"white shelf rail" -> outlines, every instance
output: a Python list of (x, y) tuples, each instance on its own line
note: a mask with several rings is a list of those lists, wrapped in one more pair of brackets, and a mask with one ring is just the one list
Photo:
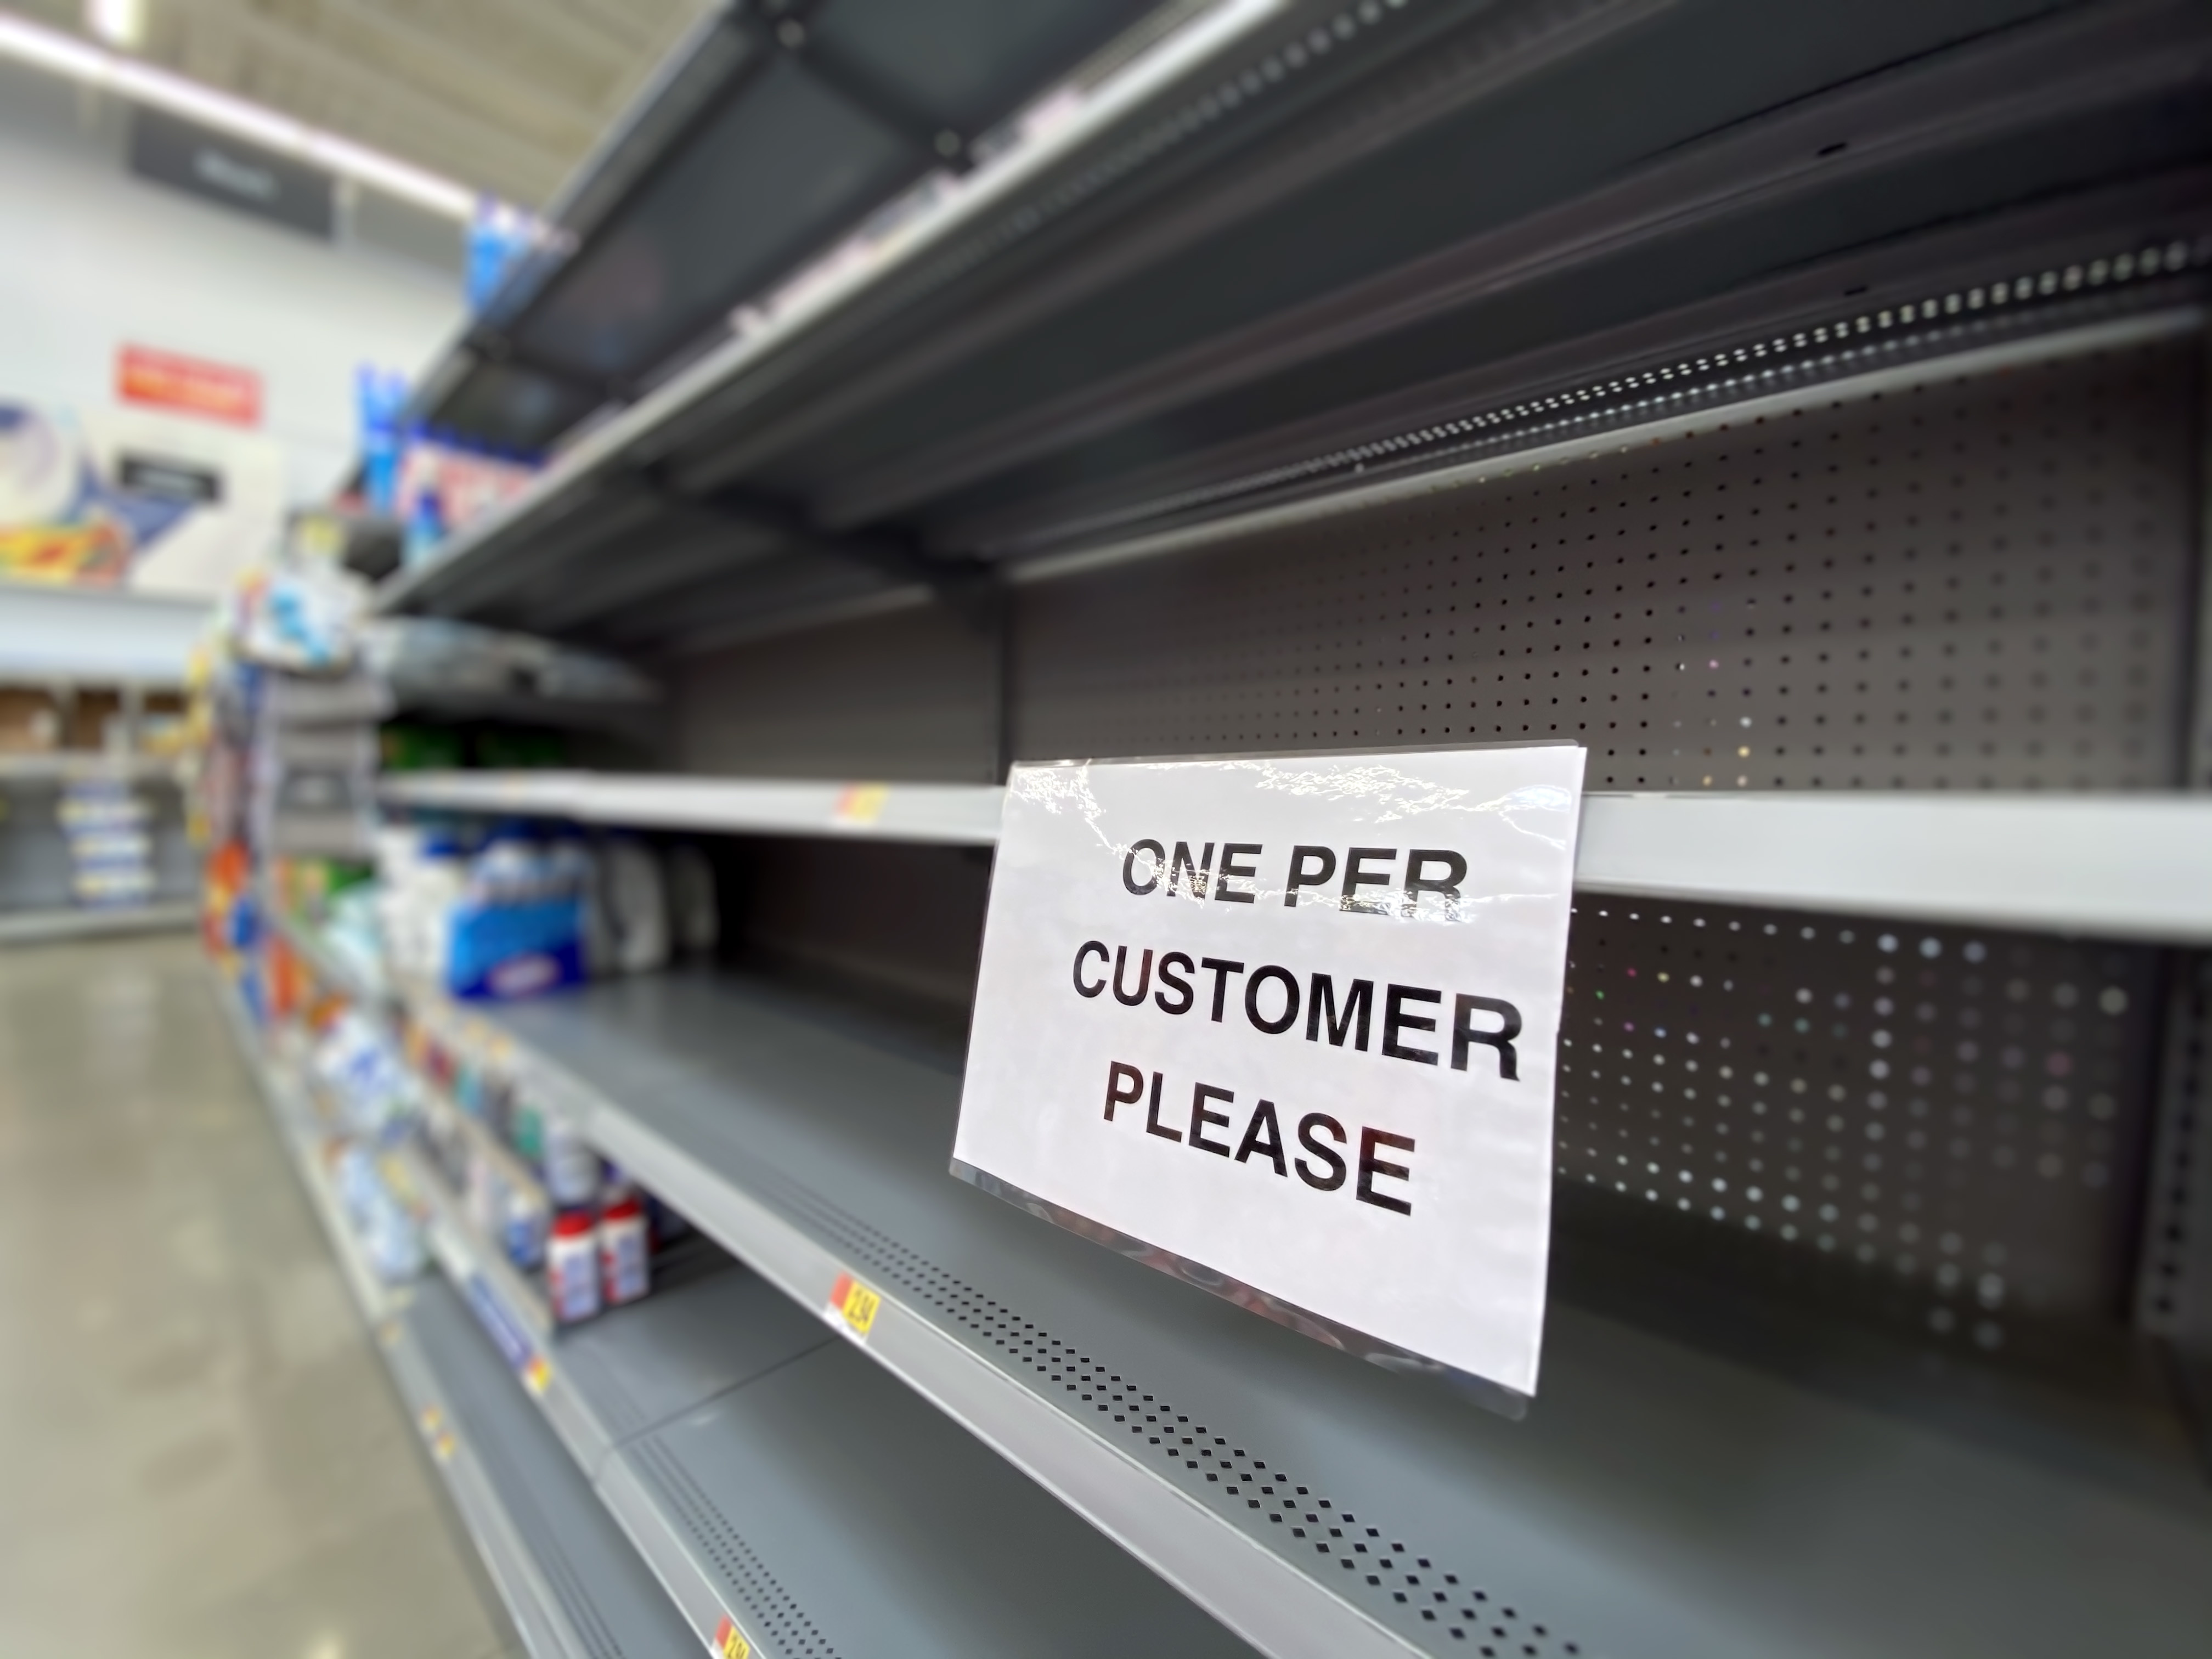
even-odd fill
[[(1591, 894), (1766, 906), (2185, 945), (2212, 944), (2212, 795), (1771, 792), (1739, 794), (1592, 793), (1585, 798), (1577, 862), (1577, 890)], [(386, 804), (653, 828), (765, 835), (828, 836), (970, 845), (996, 842), (1003, 791), (994, 786), (752, 781), (578, 772), (428, 772), (386, 778), (382, 791)]]

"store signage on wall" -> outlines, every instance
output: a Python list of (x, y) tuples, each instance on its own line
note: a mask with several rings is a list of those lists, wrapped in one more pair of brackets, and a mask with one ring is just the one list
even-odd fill
[(222, 476), (217, 469), (170, 459), (125, 452), (117, 457), (118, 477), (122, 489), (143, 495), (198, 504), (217, 504), (223, 499)]
[(1432, 751), (1018, 766), (1008, 779), (954, 1159), (956, 1173), (1274, 1318), (1387, 1364), (1424, 1360), (1526, 1397), (1536, 1388), (1549, 1242), (1554, 1080), (1584, 750), (1572, 744)]
[(252, 370), (126, 344), (118, 352), (117, 364), (117, 396), (125, 404), (168, 409), (246, 426), (258, 425), (261, 413), (261, 378)]
[(138, 106), (132, 112), (129, 157), (131, 170), (142, 177), (323, 239), (332, 237), (335, 218), (335, 184), (332, 176), (314, 167), (161, 111)]
[(236, 572), (268, 556), (283, 527), (283, 454), (276, 441), (250, 428), (259, 413), (259, 380), (247, 371), (128, 348), (118, 358), (117, 403), (88, 410), (10, 400), (0, 392), (0, 581), (33, 581), (208, 596), (227, 592)]

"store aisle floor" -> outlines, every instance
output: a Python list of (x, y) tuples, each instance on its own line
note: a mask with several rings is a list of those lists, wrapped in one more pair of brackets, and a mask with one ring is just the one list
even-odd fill
[(459, 1524), (422, 1456), (230, 1036), (194, 943), (167, 937), (0, 951), (0, 1655), (39, 1659), (143, 1651), (179, 1659), (478, 1659), (521, 1651)]

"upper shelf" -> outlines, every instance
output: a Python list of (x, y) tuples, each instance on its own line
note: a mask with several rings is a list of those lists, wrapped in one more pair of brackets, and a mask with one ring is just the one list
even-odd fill
[(967, 175), (959, 191), (580, 436), (532, 487), (381, 590), (386, 608), (472, 617), (653, 655), (913, 592), (952, 596), (994, 563), (1044, 561), (1230, 512), (2019, 339), (2196, 296), (2212, 223), (2200, 169), (2212, 155), (2212, 18), (2179, 0), (2053, 10), (2039, 0), (1893, 0), (1812, 13), (1778, 33), (1754, 0), (1380, 0), (1359, 3), (1218, 5), (1133, 59), (1063, 125)]
[(380, 795), (389, 805), (449, 809), (503, 816), (542, 817), (635, 827), (795, 836), (846, 834), (863, 838), (982, 845), (996, 842), (1003, 791), (996, 787), (951, 784), (882, 784), (718, 779), (688, 775), (527, 770), (395, 773), (380, 779)]
[[(1779, 907), (2185, 944), (2212, 943), (2212, 800), (2195, 796), (1759, 793), (1722, 795), (1587, 794), (1577, 852), (1578, 891)], [(380, 788), (388, 804), (665, 829), (988, 845), (996, 842), (1003, 791), (993, 786), (842, 784), (575, 772), (455, 772), (388, 775)]]
[(0, 583), (0, 680), (135, 684), (152, 687), (178, 687), (185, 684), (191, 649), (209, 629), (214, 601), (204, 596), (7, 581)]
[(16, 782), (62, 782), (78, 780), (111, 780), (137, 782), (176, 781), (179, 762), (174, 757), (130, 753), (113, 754), (95, 750), (46, 750), (43, 751), (0, 753), (0, 787)]
[(1152, 0), (829, 0), (801, 9), (732, 4), (714, 8), (551, 206), (545, 235), (418, 390), (411, 413), (434, 427), (499, 449), (538, 452), (603, 406), (629, 401), (685, 358), (729, 337), (738, 308), (762, 302), (806, 262), (890, 205), (895, 222), (922, 210), (992, 149), (1017, 137), (1000, 125), (1144, 15)]

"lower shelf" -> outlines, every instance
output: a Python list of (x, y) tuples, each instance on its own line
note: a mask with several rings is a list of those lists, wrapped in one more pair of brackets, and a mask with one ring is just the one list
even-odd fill
[[(431, 1279), (394, 1297), (349, 1264), (406, 1397), (533, 1654), (607, 1656), (689, 1651), (694, 1644), (773, 1659), (927, 1656), (1118, 1659), (1132, 1651), (1228, 1659), (1250, 1652), (1228, 1632), (768, 1283), (706, 1245), (645, 1299), (544, 1340), (508, 1305), (513, 1277), (489, 1271), (488, 1255), (444, 1215), (434, 1256), (453, 1283)], [(300, 1093), (239, 1017), (240, 1034), (343, 1259), (356, 1254), (302, 1123)]]
[(687, 1652), (696, 1638), (551, 1428), (531, 1407), (521, 1383), (506, 1370), (452, 1288), (434, 1279), (417, 1286), (404, 1310), (380, 1328), (395, 1380), (532, 1654), (588, 1659), (636, 1659)]
[[(1672, 1654), (1675, 1656), (2062, 1654), (2106, 1646), (2138, 1655), (2195, 1655), (2212, 1622), (2212, 1498), (2185, 1460), (2104, 1464), (2069, 1443), (1970, 1437), (1790, 1377), (1740, 1365), (1569, 1305), (1551, 1310), (1542, 1390), (1526, 1423), (1500, 1421), (1422, 1379), (1387, 1375), (982, 1194), (947, 1175), (958, 1071), (858, 1017), (807, 1011), (768, 987), (729, 976), (661, 975), (488, 1010), (528, 1089), (809, 1311), (848, 1273), (882, 1293), (865, 1346), (884, 1375), (962, 1425), (1269, 1653)], [(656, 1443), (743, 1489), (759, 1472), (671, 1428)], [(629, 1460), (641, 1483), (659, 1468), (642, 1446)]]
[(532, 1408), (520, 1384), (506, 1370), (451, 1288), (432, 1279), (397, 1289), (380, 1283), (362, 1257), (332, 1188), (312, 1103), (289, 1066), (270, 1054), (226, 982), (218, 988), (241, 1050), (385, 1360), (513, 1619), (534, 1659), (639, 1659), (688, 1651), (692, 1639), (684, 1622), (550, 1426)]
[(188, 930), (198, 923), (199, 910), (197, 902), (190, 899), (111, 908), (79, 908), (0, 912), (0, 945), (25, 945), (156, 932)]

